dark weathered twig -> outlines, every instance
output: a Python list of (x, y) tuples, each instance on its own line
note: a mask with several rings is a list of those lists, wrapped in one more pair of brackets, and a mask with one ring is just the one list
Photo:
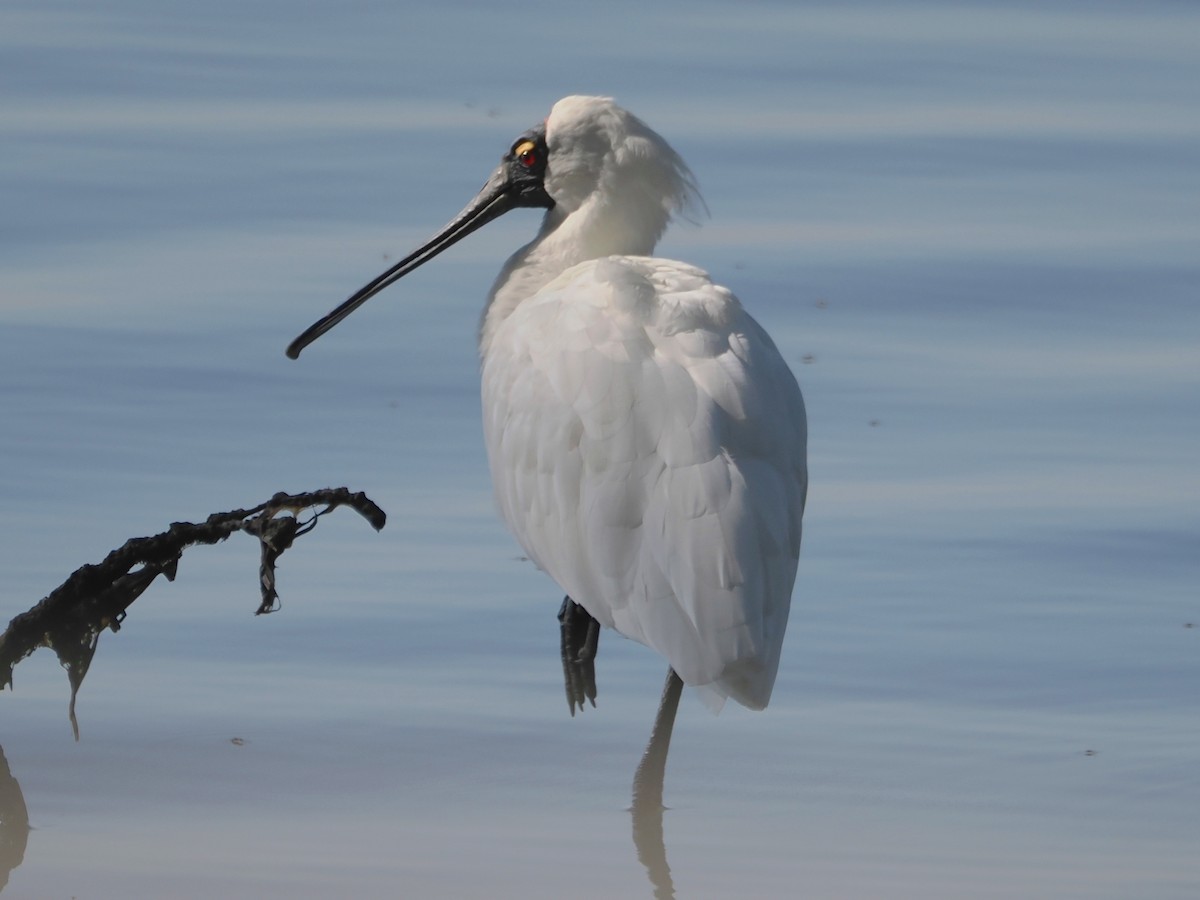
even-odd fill
[[(75, 698), (95, 652), (100, 633), (108, 627), (117, 632), (128, 608), (160, 574), (174, 581), (178, 560), (189, 545), (218, 543), (240, 530), (257, 536), (262, 550), (260, 569), (261, 602), (255, 614), (267, 613), (279, 608), (275, 579), (275, 562), (297, 537), (311, 531), (319, 517), (340, 506), (352, 507), (378, 531), (385, 525), (386, 514), (364, 494), (339, 488), (292, 495), (280, 493), (256, 507), (212, 514), (203, 524), (176, 522), (159, 535), (131, 539), (98, 564), (81, 566), (61, 585), (31, 609), (13, 618), (0, 639), (0, 688), (11, 687), (13, 667), (40, 647), (52, 647), (67, 672), (71, 685), (70, 716), (77, 740), (78, 730), (74, 714)], [(312, 510), (311, 518), (301, 522), (298, 517), (304, 510)]]

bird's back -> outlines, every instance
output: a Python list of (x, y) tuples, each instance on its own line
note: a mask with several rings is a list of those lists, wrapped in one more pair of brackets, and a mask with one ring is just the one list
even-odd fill
[(530, 557), (600, 622), (661, 652), (686, 682), (759, 709), (767, 704), (775, 680), (798, 559), (807, 480), (805, 411), (797, 383), (770, 339), (730, 293), (693, 266), (661, 259), (623, 256), (593, 260), (572, 267), (518, 305), (496, 329), (483, 362), (484, 428), (495, 490), (502, 515)]

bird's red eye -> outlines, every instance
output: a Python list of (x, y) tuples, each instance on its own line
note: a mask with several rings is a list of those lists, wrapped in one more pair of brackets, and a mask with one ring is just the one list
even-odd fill
[(519, 143), (514, 149), (514, 154), (518, 162), (525, 168), (532, 168), (538, 163), (538, 154), (534, 142), (526, 140)]

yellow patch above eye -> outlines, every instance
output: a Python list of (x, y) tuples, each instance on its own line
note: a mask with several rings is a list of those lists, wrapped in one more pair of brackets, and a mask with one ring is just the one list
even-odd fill
[(525, 140), (518, 144), (513, 151), (513, 155), (518, 158), (527, 153), (534, 150), (536, 146), (533, 141)]

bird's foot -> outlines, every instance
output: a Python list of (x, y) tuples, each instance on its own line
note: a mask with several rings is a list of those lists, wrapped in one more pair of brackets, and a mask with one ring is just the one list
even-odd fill
[(573, 717), (577, 707), (582, 711), (588, 701), (595, 708), (596, 691), (594, 663), (598, 647), (599, 623), (580, 605), (576, 603), (568, 596), (564, 600), (557, 617), (560, 623), (561, 652), (564, 674), (565, 688), (570, 712)]

